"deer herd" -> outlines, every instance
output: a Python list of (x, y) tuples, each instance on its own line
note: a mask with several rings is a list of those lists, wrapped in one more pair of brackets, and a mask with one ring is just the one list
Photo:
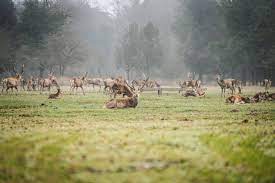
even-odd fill
[[(145, 88), (157, 88), (160, 95), (161, 87), (160, 83), (155, 80), (149, 80), (149, 78), (144, 75), (144, 79), (128, 81), (122, 77), (112, 78), (88, 78), (88, 74), (87, 72), (82, 77), (74, 77), (69, 80), (70, 86), (70, 91), (75, 94), (79, 87), (82, 91), (83, 95), (85, 95), (84, 87), (87, 85), (91, 85), (95, 90), (95, 86), (99, 87), (99, 93), (103, 87), (104, 89), (104, 93), (112, 97), (109, 101), (105, 103), (104, 107), (108, 109), (135, 108), (138, 104), (139, 95), (143, 90)], [(31, 91), (40, 91), (40, 95), (46, 90), (50, 93), (52, 87), (56, 87), (58, 93), (50, 94), (48, 99), (60, 99), (63, 93), (62, 92), (57, 78), (55, 77), (53, 72), (50, 72), (46, 78), (36, 78), (32, 76), (27, 79), (23, 77), (24, 71), (24, 63), (21, 67), (21, 72), (19, 72), (13, 67), (14, 76), (5, 78), (1, 80), (2, 88), (2, 95), (6, 91), (7, 94), (10, 90), (14, 93), (14, 88), (17, 93), (20, 87), (24, 90)], [(257, 102), (265, 100), (275, 100), (275, 94), (268, 94), (272, 84), (272, 81), (268, 79), (263, 80), (263, 84), (265, 92), (261, 92), (250, 98), (241, 96), (242, 92), (242, 83), (240, 80), (228, 78), (229, 79), (222, 79), (220, 75), (216, 75), (216, 81), (221, 90), (221, 97), (225, 97), (227, 89), (232, 95), (226, 99), (226, 103), (240, 104)], [(207, 88), (202, 88), (202, 81), (189, 77), (188, 80), (178, 82), (179, 90), (180, 94), (182, 91), (182, 96), (189, 97), (189, 96), (198, 97), (205, 96)], [(123, 97), (117, 99), (118, 94)], [(236, 90), (238, 90), (238, 94), (236, 94)]]

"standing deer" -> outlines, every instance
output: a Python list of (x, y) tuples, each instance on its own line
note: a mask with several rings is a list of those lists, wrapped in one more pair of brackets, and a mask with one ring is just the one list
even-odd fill
[(104, 86), (104, 80), (101, 78), (94, 78), (90, 79), (87, 79), (87, 84), (94, 86), (93, 87), (94, 90), (96, 85), (97, 86), (99, 87), (99, 91), (101, 91), (101, 87)]
[(221, 90), (221, 98), (222, 96), (226, 97), (225, 96), (226, 89), (230, 89), (232, 94), (232, 96), (235, 92), (235, 88), (234, 79), (222, 79), (221, 80), (220, 75), (217, 75), (216, 79), (219, 86), (220, 86)]
[(269, 92), (268, 91), (270, 88), (272, 84), (272, 81), (269, 79), (264, 79), (263, 84), (265, 88), (265, 92)]
[(86, 79), (86, 78), (88, 74), (86, 71), (85, 77), (84, 75), (82, 78), (73, 78), (72, 89), (73, 93), (76, 89), (76, 92), (78, 88), (81, 88), (84, 96), (85, 94), (83, 87)]
[(41, 94), (43, 92), (45, 88), (48, 88), (49, 93), (50, 91), (52, 86), (55, 85), (58, 89), (59, 87), (57, 80), (55, 76), (54, 77), (52, 72), (48, 74), (48, 78), (44, 79), (40, 79), (39, 81), (40, 91)]
[(24, 63), (22, 66), (21, 74), (20, 74), (17, 72), (15, 70), (15, 68), (13, 68), (15, 73), (17, 74), (13, 77), (5, 78), (3, 81), (3, 83), (2, 94), (5, 87), (6, 87), (6, 91), (8, 94), (8, 90), (11, 89), (12, 89), (12, 93), (14, 88), (17, 90), (18, 93), (18, 88), (20, 85), (23, 73), (24, 73)]
[(38, 78), (34, 78), (32, 75), (27, 81), (27, 91), (35, 91), (37, 88), (38, 82)]
[(119, 99), (112, 99), (105, 104), (105, 108), (110, 109), (115, 109), (132, 108), (136, 108), (138, 104), (138, 100), (140, 92), (141, 92), (145, 85), (148, 80), (144, 83), (144, 85), (139, 88), (137, 89), (139, 90), (133, 89), (135, 90), (131, 91), (130, 97), (123, 98)]

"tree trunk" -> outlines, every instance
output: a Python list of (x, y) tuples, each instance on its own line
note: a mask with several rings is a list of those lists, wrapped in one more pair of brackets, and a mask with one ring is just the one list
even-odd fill
[(39, 75), (40, 78), (43, 78), (45, 69), (44, 68), (43, 66), (40, 66), (39, 69), (40, 74)]

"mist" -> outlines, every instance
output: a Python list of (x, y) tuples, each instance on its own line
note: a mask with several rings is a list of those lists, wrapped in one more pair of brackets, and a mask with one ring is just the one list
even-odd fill
[[(18, 68), (24, 63), (28, 75), (45, 76), (49, 71), (54, 71), (56, 75), (73, 77), (88, 72), (91, 77), (122, 76), (131, 80), (139, 78), (143, 75), (162, 80), (178, 80), (187, 78), (188, 73), (193, 73), (195, 78), (208, 82), (210, 78), (218, 74), (227, 77), (237, 78), (245, 82), (257, 83), (265, 78), (274, 79), (274, 40), (269, 38), (273, 32), (266, 27), (275, 25), (262, 22), (262, 18), (268, 20), (272, 19), (265, 14), (260, 19), (252, 15), (256, 11), (260, 13), (264, 8), (266, 12), (273, 12), (268, 3), (252, 3), (250, 8), (245, 9), (247, 14), (243, 14), (238, 10), (250, 2), (237, 3), (224, 1), (202, 0), (189, 1), (175, 0), (131, 0), (127, 1), (117, 0), (100, 1), (76, 0), (20, 0), (14, 1), (6, 0), (0, 5), (11, 7), (2, 11), (0, 38), (1, 59), (1, 75), (11, 75), (14, 66)], [(256, 27), (254, 32), (248, 31), (252, 27)], [(262, 40), (257, 38), (262, 35)]]

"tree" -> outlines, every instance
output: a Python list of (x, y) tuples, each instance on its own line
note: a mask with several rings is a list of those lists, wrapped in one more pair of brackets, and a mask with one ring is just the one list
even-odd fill
[(129, 79), (130, 81), (130, 73), (132, 69), (137, 68), (140, 63), (138, 62), (142, 59), (141, 42), (140, 32), (138, 24), (134, 23), (133, 23), (129, 25), (129, 28), (125, 34), (123, 38), (118, 48), (117, 46), (116, 55), (117, 63), (118, 67), (123, 68), (126, 72), (128, 81)]
[(223, 34), (222, 35), (223, 26), (220, 12), (216, 1), (208, 0), (182, 0), (179, 7), (177, 16), (176, 17), (176, 21), (174, 26), (174, 30), (181, 43), (180, 54), (183, 58), (184, 61), (191, 71), (199, 74), (199, 79), (202, 79), (202, 75), (211, 72), (216, 69), (216, 62), (213, 62), (213, 58), (211, 52), (210, 45), (222, 40)]
[(160, 61), (161, 61), (162, 52), (161, 47), (159, 41), (159, 32), (158, 28), (154, 26), (152, 22), (150, 22), (143, 28), (142, 33), (142, 49), (144, 57), (144, 61), (145, 61), (142, 65), (144, 66), (143, 70), (146, 72), (147, 76), (150, 76), (152, 71), (152, 68), (155, 68), (161, 65)]
[[(221, 6), (224, 13), (225, 21), (227, 25), (227, 29), (229, 32), (229, 37), (228, 42), (231, 42), (233, 47), (236, 49), (241, 50), (241, 52), (231, 52), (235, 57), (239, 57), (239, 62), (242, 61), (242, 73), (249, 73), (251, 81), (255, 82), (255, 80), (273, 77), (275, 80), (275, 63), (274, 61), (275, 57), (274, 53), (275, 47), (275, 40), (274, 36), (275, 32), (275, 25), (274, 21), (275, 15), (275, 2), (267, 0), (259, 1), (255, 0), (249, 1), (250, 0), (235, 1), (221, 0)], [(243, 80), (246, 80), (245, 75), (242, 76)]]
[(0, 66), (2, 71), (9, 70), (14, 67), (12, 62), (11, 64), (12, 50), (13, 44), (14, 38), (13, 40), (14, 30), (17, 22), (15, 5), (14, 4), (12, 0), (1, 0), (0, 3), (0, 61), (1, 65)]

